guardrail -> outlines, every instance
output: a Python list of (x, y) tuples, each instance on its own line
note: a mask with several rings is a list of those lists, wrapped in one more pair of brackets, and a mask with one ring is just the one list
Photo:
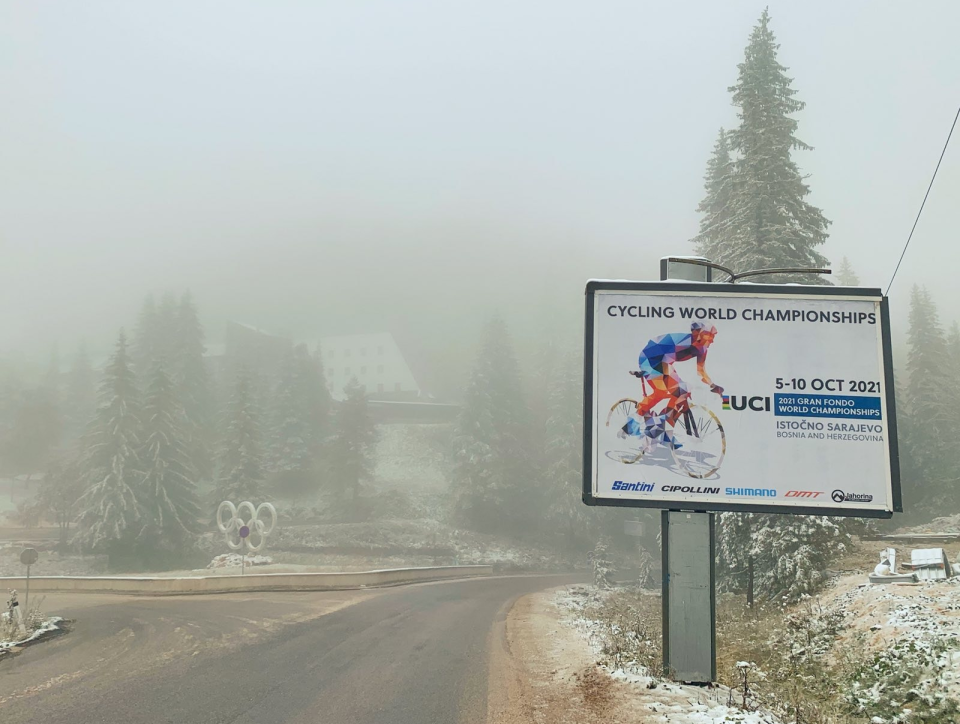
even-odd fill
[[(80, 577), (66, 576), (30, 576), (30, 592), (43, 593), (83, 592), (146, 595), (173, 595), (271, 591), (323, 591), (400, 585), (409, 583), (491, 575), (492, 565), (470, 565), (391, 569), (359, 572), (325, 573), (250, 573), (243, 575), (228, 575), (184, 577), (125, 576)], [(0, 591), (25, 588), (26, 577), (0, 577)]]

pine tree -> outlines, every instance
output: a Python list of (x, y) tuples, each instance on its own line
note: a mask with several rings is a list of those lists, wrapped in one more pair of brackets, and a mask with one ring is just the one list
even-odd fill
[(594, 529), (595, 517), (590, 509), (582, 503), (582, 373), (580, 355), (568, 354), (555, 359), (549, 375), (550, 385), (548, 412), (546, 420), (546, 483), (550, 488), (547, 515), (558, 533), (562, 536), (567, 550), (571, 553), (586, 548), (588, 541), (592, 541), (596, 533)]
[(372, 476), (373, 464), (372, 453), (377, 437), (373, 421), (369, 413), (367, 397), (364, 389), (354, 377), (344, 389), (345, 398), (339, 405), (334, 418), (334, 432), (330, 445), (330, 460), (331, 476), (341, 498), (349, 496), (351, 508), (354, 514), (358, 512), (361, 483)]
[(904, 486), (913, 499), (926, 505), (936, 504), (938, 494), (945, 493), (949, 482), (953, 478), (950, 460), (952, 424), (955, 413), (951, 403), (955, 384), (950, 367), (954, 362), (948, 356), (948, 349), (935, 305), (925, 289), (913, 286), (909, 318), (907, 378), (904, 394), (909, 415), (906, 428), (913, 468), (910, 478), (904, 480)]
[(92, 418), (96, 408), (96, 386), (92, 369), (85, 345), (80, 343), (67, 379), (64, 407), (68, 429), (71, 436), (78, 437)]
[[(741, 64), (737, 83), (730, 88), (741, 124), (725, 136), (735, 157), (729, 180), (728, 222), (723, 223), (722, 243), (716, 243), (712, 225), (707, 221), (708, 237), (698, 238), (698, 248), (711, 254), (712, 260), (738, 271), (777, 267), (824, 267), (828, 261), (815, 249), (826, 241), (828, 221), (819, 209), (805, 201), (810, 191), (791, 155), (793, 149), (812, 150), (795, 136), (798, 123), (791, 115), (801, 110), (805, 104), (796, 99), (785, 67), (777, 61), (778, 45), (770, 28), (768, 11), (764, 10), (759, 23), (753, 30)], [(768, 281), (805, 281), (809, 283), (825, 283), (818, 276), (771, 277)]]
[(140, 456), (143, 472), (139, 496), (143, 514), (143, 527), (139, 537), (148, 544), (151, 550), (163, 549), (179, 552), (190, 547), (201, 530), (198, 520), (200, 509), (196, 493), (196, 473), (191, 464), (188, 428), (189, 424), (173, 382), (159, 363), (152, 374), (143, 411), (143, 446)]
[(142, 475), (138, 454), (141, 438), (140, 408), (138, 391), (128, 352), (126, 334), (121, 330), (114, 355), (106, 369), (100, 393), (100, 405), (87, 438), (81, 468), (86, 489), (79, 502), (80, 508), (78, 542), (89, 550), (107, 550), (113, 557), (138, 535), (141, 514), (137, 491)]
[(853, 269), (851, 263), (845, 255), (842, 259), (837, 275), (838, 284), (842, 286), (860, 286), (860, 279)]
[(804, 595), (812, 595), (828, 581), (826, 571), (830, 561), (849, 550), (856, 522), (848, 519), (818, 516), (765, 515), (759, 516), (759, 525), (755, 526), (750, 547), (756, 573), (755, 587), (758, 594), (768, 599), (784, 599), (795, 601)]
[(158, 342), (158, 323), (156, 303), (153, 294), (148, 294), (145, 298), (135, 326), (130, 353), (135, 371), (142, 376), (146, 376), (159, 355)]
[(294, 350), (300, 391), (299, 394), (304, 398), (309, 424), (308, 446), (315, 461), (322, 461), (324, 447), (330, 433), (331, 423), (332, 402), (325, 375), (321, 354), (319, 349), (312, 356), (305, 345), (298, 345)]
[(254, 401), (254, 395), (249, 375), (245, 370), (241, 370), (234, 389), (233, 396), (228, 405), (226, 427), (219, 460), (219, 473), (215, 495), (217, 504), (227, 499), (235, 504), (248, 500), (256, 505), (264, 500), (264, 466), (259, 412)]
[(181, 298), (174, 322), (172, 365), (172, 376), (186, 416), (189, 454), (192, 465), (200, 479), (209, 479), (212, 474), (211, 448), (213, 408), (212, 387), (204, 358), (205, 346), (205, 337), (198, 313), (190, 292), (185, 292)]
[(524, 403), (520, 374), (509, 333), (503, 320), (496, 316), (485, 327), (474, 366), (465, 390), (465, 397), (455, 429), (454, 475), (453, 486), (455, 511), (464, 522), (480, 530), (518, 529), (534, 520), (536, 498), (530, 494), (529, 484), (533, 477), (530, 453), (531, 424)]
[(274, 397), (270, 446), (271, 469), (275, 473), (277, 487), (284, 493), (296, 495), (304, 492), (310, 479), (314, 479), (315, 467), (315, 458), (311, 443), (311, 423), (301, 377), (302, 369), (293, 349), (289, 349), (284, 357)]
[(721, 128), (713, 150), (713, 154), (707, 165), (704, 184), (706, 195), (697, 208), (697, 212), (701, 214), (700, 232), (694, 240), (699, 254), (710, 260), (719, 262), (724, 257), (731, 231), (731, 215), (732, 175), (734, 168), (731, 158), (726, 132)]
[(78, 460), (71, 456), (51, 461), (34, 498), (24, 511), (24, 519), (35, 525), (42, 519), (50, 520), (58, 526), (59, 532), (57, 550), (64, 552), (67, 548), (70, 526), (76, 517), (78, 500), (83, 492), (83, 482)]

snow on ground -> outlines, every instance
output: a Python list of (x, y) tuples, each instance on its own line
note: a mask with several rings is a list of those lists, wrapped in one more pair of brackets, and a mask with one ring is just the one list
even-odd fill
[[(16, 640), (12, 639), (8, 640), (0, 639), (0, 657), (20, 647), (33, 642), (53, 632), (60, 630), (60, 625), (64, 620), (60, 617), (53, 616), (45, 619), (39, 627), (27, 636), (20, 638)], [(5, 612), (0, 615), (0, 630), (4, 630), (7, 626), (8, 613)]]
[[(781, 724), (781, 720), (772, 714), (764, 711), (745, 711), (733, 705), (737, 694), (725, 686), (699, 687), (671, 683), (654, 676), (643, 667), (634, 662), (621, 668), (612, 669), (606, 665), (599, 665), (613, 679), (627, 683), (636, 687), (641, 709), (647, 714), (644, 721), (653, 724), (715, 724), (723, 722), (747, 724)], [(591, 612), (610, 593), (586, 586), (571, 586), (557, 590), (552, 602), (562, 613), (561, 621), (579, 633), (599, 661), (604, 658), (603, 644), (604, 624), (592, 617)]]
[[(863, 576), (850, 576), (839, 581), (832, 598), (824, 601), (826, 605), (844, 612), (846, 628), (837, 647), (853, 641), (855, 637), (862, 636), (868, 650), (877, 656), (876, 666), (896, 669), (908, 666), (924, 666), (930, 670), (919, 686), (925, 691), (960, 700), (960, 577), (955, 576), (949, 580), (904, 584), (871, 585), (863, 583)], [(887, 694), (878, 682), (866, 689), (856, 691), (857, 699), (868, 704), (882, 701)]]
[(270, 556), (262, 555), (251, 555), (243, 556), (238, 553), (228, 553), (215, 556), (207, 566), (208, 569), (228, 568), (239, 568), (242, 562), (245, 567), (262, 566), (273, 564), (273, 560)]

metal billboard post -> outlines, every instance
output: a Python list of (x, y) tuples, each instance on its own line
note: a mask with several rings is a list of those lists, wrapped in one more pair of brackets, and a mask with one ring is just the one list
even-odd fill
[[(683, 512), (673, 509), (661, 511), (662, 574), (662, 648), (664, 673), (675, 680), (707, 685), (716, 680), (715, 539), (715, 514), (711, 512)], [(713, 282), (712, 268), (705, 258), (664, 257), (660, 263), (660, 280), (679, 279), (696, 282)]]

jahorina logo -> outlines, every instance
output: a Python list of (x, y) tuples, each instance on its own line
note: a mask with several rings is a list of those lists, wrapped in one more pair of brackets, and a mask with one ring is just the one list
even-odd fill
[(770, 396), (722, 395), (722, 410), (750, 411), (767, 412), (771, 411), (771, 400)]
[(868, 503), (873, 501), (873, 495), (854, 493), (846, 493), (841, 490), (832, 490), (831, 497), (835, 503), (852, 502), (857, 502)]

